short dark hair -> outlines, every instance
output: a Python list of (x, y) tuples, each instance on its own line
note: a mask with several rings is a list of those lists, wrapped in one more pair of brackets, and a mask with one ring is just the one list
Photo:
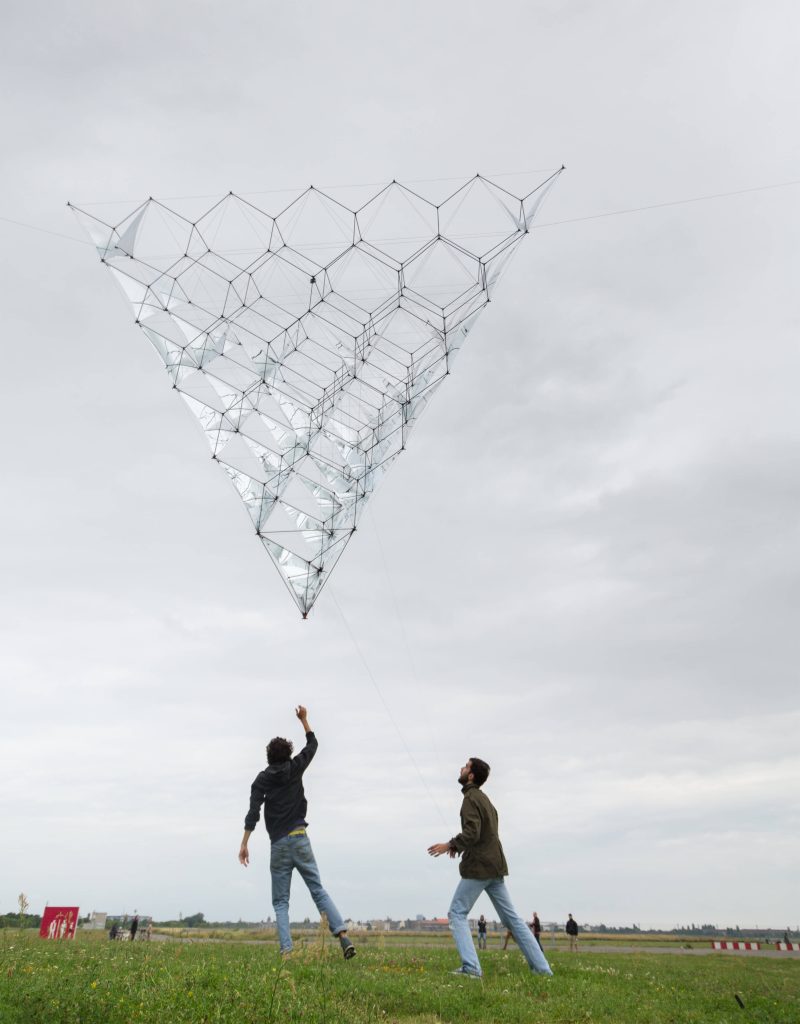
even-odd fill
[(490, 773), (490, 765), (478, 757), (470, 757), (471, 771), (475, 785), (479, 787), (483, 785)]
[(275, 737), (269, 743), (266, 750), (268, 764), (272, 765), (284, 763), (290, 759), (294, 748), (292, 742), (282, 737)]

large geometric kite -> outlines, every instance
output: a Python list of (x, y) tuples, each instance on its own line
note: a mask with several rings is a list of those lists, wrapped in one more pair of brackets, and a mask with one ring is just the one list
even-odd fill
[(171, 380), (203, 426), (214, 459), (225, 469), (244, 503), (260, 541), (275, 564), (305, 618), (356, 529), (365, 505), (384, 473), (404, 448), (414, 424), (453, 365), (453, 360), (558, 175), (557, 171), (521, 197), (477, 174), (445, 198), (427, 199), (420, 188), (392, 182), (349, 206), (312, 186), (269, 212), (233, 192), (216, 201), (167, 203), (151, 198), (109, 219), (73, 207), (134, 309), (136, 321), (160, 355)]

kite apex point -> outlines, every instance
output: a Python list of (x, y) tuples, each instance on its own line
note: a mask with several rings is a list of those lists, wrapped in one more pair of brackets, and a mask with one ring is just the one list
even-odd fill
[(307, 620), (308, 616), (308, 612), (307, 611), (300, 613), (302, 614), (302, 618), (303, 620)]
[(564, 163), (562, 163), (560, 170), (565, 170), (566, 168)]

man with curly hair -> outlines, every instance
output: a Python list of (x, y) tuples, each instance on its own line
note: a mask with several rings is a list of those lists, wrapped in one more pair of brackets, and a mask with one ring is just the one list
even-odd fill
[(332, 934), (338, 937), (345, 959), (351, 959), (357, 951), (349, 938), (341, 915), (322, 884), (313, 851), (307, 835), (307, 803), (301, 778), (317, 750), (318, 742), (308, 723), (307, 710), (302, 704), (294, 710), (305, 732), (306, 744), (302, 751), (292, 758), (293, 743), (281, 737), (274, 737), (267, 746), (267, 768), (259, 773), (251, 785), (250, 805), (245, 820), (245, 829), (239, 852), (239, 861), (246, 868), (249, 864), (248, 841), (258, 821), (263, 803), (265, 824), (271, 841), (270, 863), (272, 887), (272, 901), (275, 912), (281, 952), (287, 956), (293, 951), (289, 920), (289, 900), (292, 874), (296, 868), (307, 886), (318, 911), (327, 915), (328, 925)]

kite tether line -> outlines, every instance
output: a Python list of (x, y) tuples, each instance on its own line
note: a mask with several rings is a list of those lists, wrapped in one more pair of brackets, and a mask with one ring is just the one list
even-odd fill
[(443, 824), (447, 825), (447, 820), (405, 738), (383, 694), (349, 623), (342, 607), (336, 595), (335, 589), (331, 586), (329, 591), (356, 652), (375, 691), (398, 737), (409, 760), (413, 766), (428, 797), (435, 808)]
[(724, 192), (720, 192), (682, 199), (662, 202), (631, 208), (549, 222), (537, 223), (536, 229), (547, 227), (558, 226), (643, 212), (677, 206), (693, 204), (705, 201), (733, 197), (746, 194), (800, 185), (800, 179)]
[[(420, 691), (422, 690), (421, 677), (409, 638), (404, 619), (402, 615), (389, 568), (389, 564), (381, 538), (374, 512), (370, 507), (367, 517), (372, 527), (382, 564), (389, 592), (405, 650), (406, 658), (414, 678)], [(445, 768), (441, 760), (438, 744), (434, 742), (430, 745), (435, 754), (437, 766), (444, 777)]]

